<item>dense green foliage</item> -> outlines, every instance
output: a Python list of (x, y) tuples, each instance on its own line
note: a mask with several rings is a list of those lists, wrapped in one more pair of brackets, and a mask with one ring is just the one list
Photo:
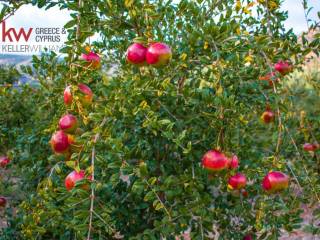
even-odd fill
[[(53, 52), (33, 58), (33, 68), (23, 69), (41, 82), (37, 90), (26, 87), (21, 89), (3, 88), (0, 95), (1, 115), (1, 150), (13, 156), (12, 176), (19, 177), (14, 189), (4, 191), (17, 193), (12, 204), (18, 208), (17, 216), (10, 216), (10, 208), (6, 210), (12, 225), (2, 231), (1, 239), (117, 239), (173, 239), (188, 229), (192, 239), (241, 239), (249, 232), (261, 239), (278, 239), (282, 229), (291, 231), (300, 227), (301, 203), (315, 204), (320, 198), (319, 171), (319, 155), (302, 152), (302, 143), (315, 141), (320, 138), (319, 97), (319, 71), (308, 75), (299, 72), (307, 54), (319, 50), (319, 38), (309, 41), (303, 37), (300, 44), (294, 32), (284, 30), (283, 22), (287, 15), (279, 10), (279, 0), (270, 6), (267, 1), (259, 1), (253, 8), (248, 1), (186, 1), (120, 1), (116, 0), (98, 1), (59, 1), (53, 4), (38, 0), (31, 3), (40, 7), (57, 5), (74, 11), (72, 20), (64, 26), (70, 31), (67, 46), (62, 51), (67, 54), (61, 62)], [(240, 171), (250, 179), (247, 189), (248, 198), (227, 189), (227, 178), (233, 172), (223, 172), (212, 177), (201, 166), (201, 156), (211, 148), (220, 148), (225, 152), (237, 154), (240, 160)], [(84, 145), (83, 149), (73, 154), (69, 162), (51, 152), (48, 143), (51, 135), (57, 128), (58, 119), (67, 111), (78, 116), (84, 133), (77, 136), (77, 143)], [(168, 66), (158, 69), (146, 66), (138, 68), (125, 63), (125, 50), (134, 41), (144, 42), (163, 41), (172, 47), (173, 59)], [(66, 85), (81, 83), (89, 84), (94, 93), (94, 104), (86, 109), (77, 102), (67, 109), (63, 103), (63, 91)], [(261, 179), (271, 170), (280, 170), (291, 177), (290, 188), (280, 194), (268, 195), (261, 188)], [(92, 44), (94, 49), (103, 55), (103, 70), (89, 70), (79, 58), (87, 39), (95, 33), (101, 34), (101, 39)], [(64, 186), (64, 178), (77, 164), (89, 174), (94, 174), (95, 180), (90, 184), (91, 192), (78, 187), (68, 193)], [(268, 74), (277, 60), (290, 60), (296, 70), (292, 75), (283, 77), (271, 88), (258, 77)], [(275, 123), (266, 126), (260, 120), (260, 116), (268, 104), (277, 115)], [(309, 231), (319, 235), (317, 227), (308, 226)], [(115, 71), (112, 75), (107, 72), (113, 66)], [(93, 199), (93, 209), (89, 210)]]

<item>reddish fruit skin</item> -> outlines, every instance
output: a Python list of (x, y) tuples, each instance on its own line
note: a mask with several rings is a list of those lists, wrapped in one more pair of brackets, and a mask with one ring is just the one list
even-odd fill
[(319, 147), (319, 145), (317, 144), (306, 143), (303, 145), (303, 149), (306, 151), (312, 152), (317, 150)]
[(61, 130), (58, 131), (52, 135), (51, 142), (50, 140), (51, 146), (52, 148), (55, 153), (64, 153), (68, 151), (70, 146), (70, 144), (69, 140), (68, 135)]
[(140, 65), (144, 63), (145, 63), (146, 59), (147, 48), (142, 44), (138, 43), (133, 43), (127, 50), (127, 54), (126, 58), (129, 63), (136, 65)]
[(292, 66), (286, 61), (277, 61), (279, 62), (274, 65), (274, 69), (280, 73), (280, 74), (284, 75), (288, 73), (292, 70)]
[(158, 67), (165, 65), (170, 61), (172, 57), (172, 53), (170, 47), (167, 45), (163, 43), (153, 43), (148, 47), (146, 55), (146, 59), (147, 63), (153, 66)]
[(7, 156), (0, 156), (0, 167), (4, 168), (9, 164), (10, 160)]
[(72, 104), (73, 98), (71, 91), (71, 86), (67, 86), (64, 91), (64, 101), (65, 105), (70, 105)]
[(74, 171), (73, 171), (66, 177), (65, 182), (65, 186), (68, 191), (69, 191), (74, 188), (75, 185), (77, 181), (79, 181), (83, 179), (84, 179), (85, 175), (85, 171), (83, 170), (78, 171), (80, 172)]
[(242, 193), (243, 197), (246, 197), (246, 199), (249, 195), (247, 191), (245, 189)]
[(59, 128), (65, 132), (66, 133), (74, 133), (76, 130), (78, 126), (78, 122), (76, 117), (74, 115), (70, 114), (65, 114), (59, 121)]
[(269, 123), (273, 122), (275, 118), (275, 117), (274, 113), (270, 110), (266, 110), (261, 116), (261, 118), (263, 122), (268, 124)]
[(1, 197), (0, 198), (0, 207), (5, 207), (7, 202), (6, 199), (7, 198)]
[(97, 54), (91, 51), (89, 53), (85, 54), (83, 53), (81, 56), (81, 57), (84, 61), (88, 62), (87, 67), (89, 67), (93, 69), (99, 69), (101, 67), (100, 60), (100, 56)]
[(234, 169), (238, 168), (239, 164), (239, 160), (237, 156), (235, 155), (233, 155), (231, 159), (229, 161), (229, 168)]
[[(77, 182), (84, 179), (85, 177), (85, 171), (83, 170), (81, 170), (78, 172), (74, 170), (66, 177), (65, 182), (65, 186), (68, 191), (72, 190)], [(87, 177), (87, 179), (91, 181), (92, 180), (92, 176)], [(84, 189), (87, 189), (87, 186), (83, 186)]]
[(243, 239), (244, 240), (253, 240), (253, 237), (252, 236), (248, 234), (249, 235), (244, 236)]
[(239, 173), (235, 174), (236, 175), (230, 177), (228, 181), (228, 185), (233, 189), (238, 190), (244, 188), (246, 185), (247, 179), (246, 181), (246, 176), (240, 173)]
[(80, 98), (81, 103), (85, 106), (89, 106), (92, 102), (93, 97), (93, 93), (91, 89), (86, 85), (82, 83), (78, 85), (78, 88), (82, 95)]
[(276, 74), (275, 72), (270, 72), (272, 73), (269, 73), (264, 76), (259, 77), (259, 80), (266, 81), (268, 81), (269, 86), (272, 87), (273, 87), (273, 83), (277, 83), (279, 80), (277, 77), (275, 80)]
[(229, 164), (229, 160), (224, 154), (217, 150), (209, 150), (202, 158), (202, 166), (206, 169), (214, 172), (223, 170), (227, 168)]
[(265, 191), (270, 192), (275, 192), (283, 190), (287, 188), (288, 188), (289, 182), (289, 177), (285, 174), (281, 172), (277, 171), (272, 171), (274, 172), (269, 172), (264, 178), (262, 182), (262, 187)]

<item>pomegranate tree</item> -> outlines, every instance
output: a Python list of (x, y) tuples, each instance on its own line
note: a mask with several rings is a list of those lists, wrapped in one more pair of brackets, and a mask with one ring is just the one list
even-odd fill
[[(305, 55), (318, 51), (320, 43), (301, 36), (302, 41), (291, 31), (287, 31), (282, 24), (287, 15), (280, 7), (280, 1), (211, 1), (207, 0), (155, 1), (44, 1), (36, 0), (31, 3), (44, 9), (54, 5), (71, 11), (70, 20), (66, 25), (69, 40), (59, 54), (49, 53), (34, 57), (32, 69), (26, 68), (39, 82), (37, 101), (24, 97), (16, 108), (23, 109), (25, 105), (30, 113), (18, 115), (17, 120), (26, 116), (29, 126), (21, 130), (19, 121), (12, 125), (11, 113), (17, 113), (7, 106), (11, 101), (7, 90), (0, 89), (2, 113), (1, 118), (1, 152), (11, 153), (22, 181), (21, 188), (26, 192), (12, 202), (19, 203), (19, 214), (11, 220), (17, 225), (12, 225), (14, 236), (5, 236), (6, 239), (54, 239), (58, 237), (69, 239), (170, 239), (177, 237), (196, 239), (242, 239), (246, 235), (263, 239), (279, 239), (283, 231), (292, 231), (299, 227), (301, 203), (314, 204), (319, 198), (318, 151), (303, 153), (304, 141), (319, 142), (319, 114), (315, 97), (308, 104), (312, 111), (306, 107), (301, 109), (297, 103), (306, 101), (290, 88), (295, 84), (291, 77), (302, 67)], [(307, 89), (318, 85), (316, 80), (307, 79), (306, 84), (294, 85), (299, 89), (318, 94), (317, 88)], [(46, 143), (52, 134), (52, 153)], [(259, 120), (260, 113), (263, 123), (276, 123), (264, 125)], [(29, 107), (30, 100), (36, 108)], [(314, 146), (305, 148), (309, 152)]]

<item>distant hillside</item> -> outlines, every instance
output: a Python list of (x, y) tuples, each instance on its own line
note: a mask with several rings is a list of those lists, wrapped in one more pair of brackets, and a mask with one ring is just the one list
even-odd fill
[(0, 57), (0, 65), (6, 64), (15, 65), (27, 65), (31, 64), (32, 56), (26, 55), (17, 55), (1, 54)]
[[(20, 69), (20, 67), (18, 66), (25, 65), (29, 65), (31, 64), (32, 56), (24, 55), (15, 55), (4, 54), (0, 55), (0, 65), (14, 65), (16, 69)], [(17, 81), (14, 82), (14, 86), (18, 87), (16, 86), (27, 84), (27, 83), (31, 85), (35, 86), (38, 84), (37, 81), (36, 81), (32, 79), (28, 76), (24, 74), (21, 74)], [(1, 76), (1, 73), (0, 75), (0, 83), (1, 81), (6, 76)]]

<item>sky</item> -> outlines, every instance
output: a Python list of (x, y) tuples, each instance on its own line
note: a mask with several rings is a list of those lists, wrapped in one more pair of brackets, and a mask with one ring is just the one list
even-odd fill
[[(28, 5), (22, 7), (17, 11), (15, 15), (11, 16), (6, 22), (7, 28), (14, 27), (19, 29), (22, 27), (27, 28), (27, 29), (31, 27), (36, 28), (42, 28), (57, 27), (61, 29), (63, 25), (71, 19), (67, 10), (60, 10), (59, 8), (55, 7), (48, 10), (40, 9), (39, 10), (36, 6)], [(282, 6), (282, 10), (288, 11), (288, 15), (289, 17), (285, 23), (285, 27), (288, 29), (293, 28), (294, 32), (298, 34), (303, 31), (307, 30), (307, 26), (302, 5), (302, 0), (285, 0)], [(317, 16), (317, 12), (320, 11), (320, 0), (308, 0), (309, 4), (313, 9), (310, 13), (310, 18), (315, 20), (319, 20)], [(62, 36), (60, 33), (61, 40), (56, 45), (61, 45), (66, 38), (66, 34)], [(31, 42), (36, 40), (34, 39), (30, 39)], [(0, 54), (3, 53), (0, 47), (0, 52)], [(31, 34), (32, 38), (35, 36)], [(0, 46), (1, 46), (2, 42), (0, 42)], [(39, 42), (36, 44), (40, 44)]]

